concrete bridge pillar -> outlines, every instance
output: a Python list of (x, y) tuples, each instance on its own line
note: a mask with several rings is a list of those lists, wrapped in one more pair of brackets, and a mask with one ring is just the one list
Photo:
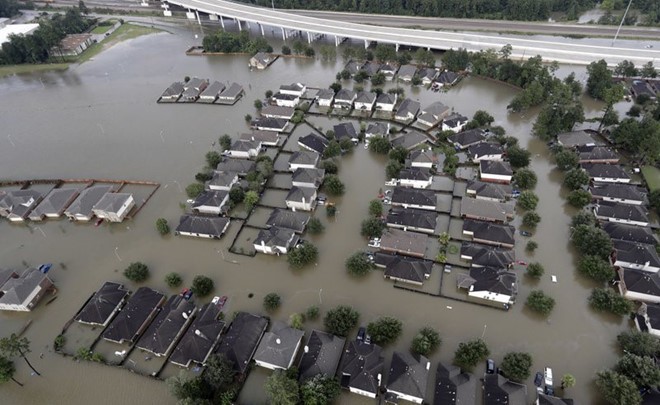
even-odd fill
[(263, 24), (258, 24), (260, 28), (262, 36), (265, 36)]
[(364, 41), (365, 49), (368, 49), (369, 43), (369, 41), (365, 39)]
[(395, 45), (395, 51), (398, 52), (399, 50), (400, 45), (397, 43)]
[(246, 24), (249, 31), (251, 27), (250, 26), (250, 22), (248, 21), (246, 21)]
[(225, 30), (225, 26), (223, 17), (221, 14), (219, 17), (221, 24), (223, 30)]
[(311, 44), (312, 40), (311, 35), (311, 33), (307, 32), (307, 36), (308, 44)]
[(195, 12), (197, 20), (199, 26), (200, 24), (201, 26), (201, 22), (200, 18), (199, 13), (196, 9)]
[(238, 26), (239, 31), (242, 31), (242, 28), (241, 23), (239, 19), (236, 19), (236, 22)]
[(338, 47), (339, 43), (339, 39), (336, 35), (334, 36), (335, 42), (336, 47)]
[(285, 29), (282, 27), (281, 26), (283, 40), (286, 41), (287, 38), (286, 35)]

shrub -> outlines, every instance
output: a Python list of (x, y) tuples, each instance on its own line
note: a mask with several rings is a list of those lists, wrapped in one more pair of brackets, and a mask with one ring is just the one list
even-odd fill
[(381, 136), (376, 136), (378, 137), (371, 138), (369, 142), (369, 150), (375, 153), (381, 154), (385, 155), (389, 153), (391, 146), (389, 139)]
[(520, 195), (517, 200), (517, 205), (522, 209), (531, 211), (535, 210), (537, 206), (539, 201), (539, 197), (533, 192), (528, 190), (524, 190)]
[(264, 297), (263, 302), (263, 306), (266, 311), (271, 312), (272, 312), (279, 308), (281, 304), (281, 298), (278, 294), (274, 293), (269, 293)]
[(325, 227), (324, 226), (318, 218), (312, 217), (309, 221), (307, 225), (307, 228), (310, 233), (311, 234), (316, 235), (320, 234), (324, 231)]
[(539, 263), (530, 263), (527, 268), (527, 274), (531, 277), (538, 279), (544, 274), (544, 270), (543, 266)]
[(140, 282), (144, 281), (148, 278), (149, 274), (149, 270), (147, 266), (140, 262), (134, 262), (129, 265), (123, 272), (124, 276), (131, 281), (136, 282)]
[(395, 318), (387, 316), (383, 316), (371, 322), (367, 326), (367, 331), (371, 336), (374, 343), (382, 345), (390, 343), (398, 338), (402, 331), (402, 322)]
[(308, 307), (305, 313), (305, 317), (308, 319), (313, 320), (317, 319), (320, 313), (320, 310), (318, 306), (315, 305)]
[(529, 240), (526, 245), (525, 250), (529, 252), (534, 252), (538, 247), (538, 243), (532, 240)]
[(578, 267), (578, 271), (585, 276), (597, 281), (604, 282), (611, 281), (615, 276), (615, 272), (610, 262), (597, 256), (590, 255), (586, 255), (581, 258)]
[(291, 48), (289, 46), (285, 45), (283, 45), (281, 49), (281, 53), (284, 55), (290, 55), (291, 53)]
[(327, 205), (326, 208), (326, 215), (329, 217), (334, 217), (336, 214), (336, 207), (333, 205)]
[(517, 170), (513, 177), (513, 181), (518, 188), (525, 190), (534, 189), (536, 185), (538, 180), (536, 174), (532, 170), (524, 168), (526, 169), (521, 169)]
[(182, 278), (179, 274), (175, 272), (171, 272), (166, 275), (165, 280), (166, 283), (169, 287), (174, 288), (180, 286), (182, 282)]
[(533, 362), (530, 354), (521, 352), (513, 352), (505, 354), (501, 365), (501, 369), (506, 377), (514, 381), (521, 383), (527, 379), (530, 375), (530, 370)]
[(579, 190), (574, 190), (569, 193), (567, 200), (569, 204), (577, 208), (582, 208), (592, 202), (592, 196), (590, 192), (582, 189), (577, 189)]
[(214, 284), (213, 280), (208, 277), (201, 275), (196, 275), (193, 280), (191, 286), (191, 290), (196, 296), (203, 297), (209, 294), (214, 288)]
[(329, 333), (342, 337), (346, 337), (350, 331), (356, 326), (359, 318), (359, 313), (349, 306), (340, 305), (329, 311), (327, 313), (324, 319), (324, 324)]
[(343, 195), (345, 191), (345, 185), (341, 181), (337, 175), (327, 175), (324, 182), (324, 187), (328, 194), (335, 196)]
[(441, 339), (437, 331), (430, 327), (425, 327), (420, 329), (413, 339), (411, 347), (412, 352), (420, 355), (427, 356), (433, 352), (438, 348), (441, 343)]
[(385, 226), (381, 220), (377, 218), (372, 217), (362, 221), (361, 226), (361, 235), (368, 238), (372, 238), (381, 237)]
[(66, 342), (66, 338), (64, 335), (60, 334), (54, 340), (53, 344), (53, 348), (56, 352), (61, 350), (64, 346)]
[(383, 205), (381, 201), (377, 199), (370, 201), (369, 206), (369, 214), (374, 217), (379, 217), (382, 215), (383, 211)]
[(204, 192), (204, 185), (200, 183), (193, 183), (189, 185), (188, 185), (185, 190), (188, 197), (192, 199), (196, 198), (197, 197)]
[(302, 330), (304, 326), (305, 318), (303, 314), (297, 313), (293, 313), (289, 318), (289, 324), (292, 328)]
[(490, 351), (485, 342), (481, 338), (469, 341), (460, 343), (455, 353), (454, 364), (464, 370), (470, 371), (480, 362), (486, 359), (490, 353)]
[(624, 315), (630, 313), (632, 310), (632, 303), (610, 289), (602, 288), (597, 288), (592, 291), (592, 293), (588, 299), (590, 306), (597, 311), (606, 311), (616, 315)]
[(347, 259), (345, 263), (345, 266), (349, 274), (356, 277), (362, 277), (368, 274), (373, 266), (366, 256), (363, 252), (356, 252)]
[(290, 266), (295, 269), (299, 269), (304, 267), (316, 261), (318, 257), (318, 249), (313, 245), (309, 243), (305, 243), (305, 244), (297, 246), (289, 251), (287, 256), (287, 260)]
[(158, 218), (156, 222), (156, 227), (158, 231), (161, 235), (165, 235), (169, 233), (170, 232), (170, 228), (166, 219), (164, 218)]
[(539, 214), (534, 211), (531, 211), (524, 214), (522, 222), (524, 226), (531, 228), (536, 228), (541, 219), (539, 215)]
[(555, 304), (555, 300), (551, 297), (547, 296), (543, 291), (539, 290), (535, 290), (531, 292), (526, 301), (526, 306), (530, 308), (533, 311), (547, 316), (553, 309)]

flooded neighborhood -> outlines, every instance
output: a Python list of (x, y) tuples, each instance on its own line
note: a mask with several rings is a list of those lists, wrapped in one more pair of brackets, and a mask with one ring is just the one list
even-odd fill
[[(441, 403), (435, 375), (448, 375), (459, 343), (482, 338), (496, 364), (509, 352), (527, 352), (533, 357), (532, 374), (545, 371), (545, 383), (560, 393), (580, 404), (603, 404), (594, 383), (595, 372), (611, 367), (621, 357), (615, 336), (636, 327), (629, 317), (594, 311), (587, 300), (593, 288), (602, 286), (577, 272), (579, 255), (572, 243), (572, 217), (580, 211), (566, 202), (570, 192), (548, 144), (532, 134), (539, 107), (512, 113), (507, 107), (521, 90), (503, 83), (470, 75), (458, 77), (436, 69), (398, 73), (423, 80), (414, 87), (409, 80), (386, 80), (377, 94), (371, 84), (341, 79), (342, 89), (330, 89), (338, 72), (351, 68), (349, 60), (295, 57), (255, 58), (253, 54), (186, 55), (210, 29), (190, 22), (113, 45), (87, 62), (64, 69), (1, 78), (0, 196), (16, 198), (20, 207), (0, 221), (0, 269), (37, 268), (40, 280), (47, 280), (47, 293), (30, 312), (0, 311), (2, 335), (20, 332), (31, 341), (28, 357), (40, 376), (16, 359), (16, 377), (24, 386), (6, 382), (0, 389), (3, 403), (177, 403), (163, 380), (171, 377), (199, 375), (212, 352), (235, 359), (242, 384), (236, 404), (268, 403), (264, 385), (273, 370), (297, 366), (302, 379), (357, 367), (352, 362), (373, 361), (374, 390), (342, 390), (337, 404), (366, 404), (384, 400)], [(536, 174), (539, 224), (531, 227), (515, 198), (522, 192), (511, 184), (515, 173), (493, 131), (463, 128), (481, 110), (493, 116), (492, 128), (500, 127), (530, 153), (529, 169)], [(576, 135), (562, 139), (564, 148), (576, 146), (591, 180), (613, 177), (598, 164), (619, 162), (618, 158), (592, 158), (594, 145)], [(403, 330), (393, 343), (367, 345), (363, 327), (383, 316), (401, 320)], [(338, 306), (351, 306), (360, 316), (346, 337), (325, 333), (324, 316)], [(471, 395), (481, 401), (483, 377), (488, 390), (507, 383), (481, 359), (472, 372)], [(442, 343), (427, 357), (408, 354), (418, 331), (428, 326), (438, 331)], [(387, 154), (375, 153), (373, 143), (383, 136), (405, 153), (393, 179)], [(524, 305), (533, 290), (542, 290), (554, 299), (554, 310), (546, 317)], [(363, 278), (347, 273), (346, 260), (356, 254), (367, 259), (371, 269)], [(150, 276), (140, 283), (128, 280), (123, 270), (135, 263), (147, 264)], [(586, 118), (600, 117), (606, 105), (585, 95), (581, 98)], [(298, 266), (286, 257), (311, 246), (318, 251), (309, 265)], [(204, 296), (188, 291), (197, 275), (212, 279), (212, 292)], [(539, 386), (531, 377), (514, 387), (532, 404)], [(578, 81), (586, 82), (586, 67), (561, 65), (555, 74), (562, 79), (574, 71)], [(276, 51), (284, 45), (278, 30), (264, 35)], [(546, 271), (539, 279), (527, 275), (529, 263), (539, 263)], [(593, 197), (624, 192), (605, 186), (589, 189)], [(558, 387), (564, 374), (574, 375), (577, 384), (564, 390)], [(617, 177), (640, 184), (641, 174), (626, 170)], [(268, 312), (263, 306), (272, 292), (281, 298)], [(632, 104), (623, 101), (612, 106), (623, 117)], [(606, 201), (597, 207), (597, 219), (608, 218)], [(371, 217), (380, 226), (374, 233), (363, 229)], [(160, 235), (155, 225), (160, 218), (171, 230)], [(445, 173), (447, 159), (455, 158), (454, 175)], [(170, 272), (180, 274), (180, 284), (165, 282)], [(308, 312), (303, 324), (290, 328), (294, 318)], [(335, 43), (328, 38), (310, 46), (317, 48)], [(656, 215), (648, 214), (646, 225), (657, 226)], [(346, 388), (353, 382), (346, 372), (340, 383)], [(53, 178), (53, 185), (26, 181)], [(383, 212), (370, 212), (375, 199)], [(341, 183), (333, 193), (328, 179)], [(313, 306), (321, 315), (308, 316)], [(412, 394), (410, 383), (422, 387)], [(328, 149), (343, 149), (333, 157)]]

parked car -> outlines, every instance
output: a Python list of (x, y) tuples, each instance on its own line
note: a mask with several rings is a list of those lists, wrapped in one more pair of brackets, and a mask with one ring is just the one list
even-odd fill
[(486, 373), (489, 374), (494, 374), (495, 372), (495, 364), (494, 360), (490, 359), (487, 360), (487, 364)]
[(545, 394), (550, 396), (554, 396), (554, 388), (551, 386), (546, 385), (545, 390)]
[(396, 186), (398, 184), (398, 180), (396, 179), (392, 179), (390, 180), (385, 182), (385, 186)]
[(374, 239), (369, 240), (368, 245), (370, 247), (379, 248), (380, 246), (380, 242), (381, 242), (380, 238), (372, 238)]
[(548, 386), (552, 387), (553, 385), (553, 373), (551, 368), (547, 367), (544, 370), (544, 381), (546, 386)]
[(358, 330), (357, 336), (356, 337), (356, 341), (361, 342), (362, 342), (365, 340), (366, 332), (366, 328), (364, 327), (360, 327)]
[(526, 231), (522, 230), (519, 231), (520, 235), (528, 237), (532, 235), (531, 232)]
[(365, 335), (364, 343), (367, 344), (371, 344), (371, 337), (367, 332)]
[(541, 387), (543, 383), (544, 379), (544, 377), (542, 373), (537, 371), (534, 379), (534, 383), (537, 387)]

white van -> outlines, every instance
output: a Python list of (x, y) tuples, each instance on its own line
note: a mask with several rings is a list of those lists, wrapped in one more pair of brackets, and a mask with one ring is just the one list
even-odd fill
[(544, 381), (546, 386), (553, 386), (553, 378), (552, 369), (548, 367), (547, 366), (544, 370)]

